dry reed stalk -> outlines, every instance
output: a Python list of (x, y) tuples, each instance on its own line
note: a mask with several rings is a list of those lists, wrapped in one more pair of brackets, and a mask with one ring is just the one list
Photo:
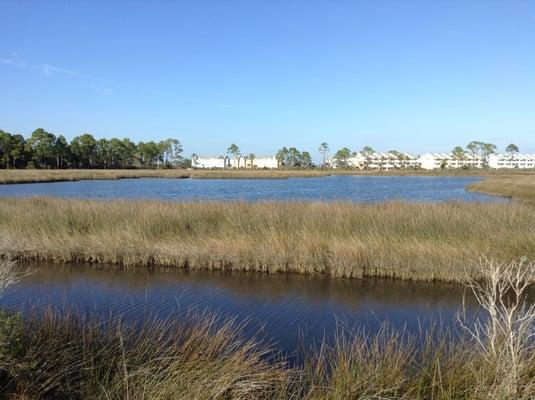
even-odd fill
[[(526, 255), (535, 259), (535, 213), (531, 206), (520, 204), (471, 204), (463, 203), (429, 204), (390, 203), (371, 205), (340, 203), (196, 203), (192, 202), (170, 203), (154, 201), (93, 201), (45, 198), (26, 199), (0, 199), (0, 254), (11, 253), (19, 259), (59, 262), (84, 262), (117, 264), (127, 268), (138, 267), (151, 267), (307, 273), (333, 277), (381, 276), (408, 279), (463, 281), (465, 266), (474, 264), (483, 255), (503, 261)], [(476, 277), (479, 271), (471, 269)]]

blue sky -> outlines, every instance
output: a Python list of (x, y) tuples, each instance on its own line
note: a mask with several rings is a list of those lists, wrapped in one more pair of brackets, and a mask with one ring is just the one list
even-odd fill
[(8, 1), (0, 1), (0, 129), (28, 136), (37, 126), (70, 138), (87, 131), (98, 137), (129, 137), (136, 141), (176, 137), (183, 142), (186, 154), (220, 154), (234, 141), (246, 153), (271, 154), (284, 144), (317, 153), (319, 143), (326, 140), (333, 151), (345, 145), (355, 151), (368, 144), (381, 151), (395, 149), (414, 152), (445, 151), (474, 139), (496, 143), (501, 148), (514, 141), (524, 151), (535, 152), (535, 1), (438, 1), (326, 1), (311, 0), (147, 2)]

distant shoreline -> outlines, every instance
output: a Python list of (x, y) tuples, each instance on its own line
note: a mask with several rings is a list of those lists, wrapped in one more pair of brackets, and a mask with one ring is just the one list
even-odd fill
[(86, 180), (106, 180), (143, 178), (198, 179), (279, 179), (353, 175), (357, 176), (491, 176), (513, 176), (531, 175), (535, 178), (535, 170), (482, 170), (478, 169), (462, 170), (409, 170), (381, 171), (304, 169), (288, 170), (214, 170), (158, 169), (117, 169), (113, 170), (101, 169), (1, 169), (0, 174), (0, 184), (39, 183)]

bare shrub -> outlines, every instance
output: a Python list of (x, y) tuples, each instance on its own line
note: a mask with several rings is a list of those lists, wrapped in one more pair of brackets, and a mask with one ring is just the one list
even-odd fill
[(484, 365), (481, 370), (480, 391), (490, 398), (498, 399), (526, 398), (534, 391), (533, 381), (527, 376), (534, 361), (533, 353), (535, 341), (535, 303), (530, 304), (527, 298), (527, 290), (535, 281), (535, 265), (523, 257), (520, 261), (507, 263), (490, 260), (482, 260), (476, 268), (482, 279), (468, 278), (468, 284), (486, 315), (478, 319), (470, 327), (462, 317), (460, 323), (474, 340), (481, 354)]
[(2, 296), (4, 292), (8, 287), (17, 282), (19, 278), (15, 270), (16, 264), (14, 261), (7, 259), (0, 259), (0, 296)]

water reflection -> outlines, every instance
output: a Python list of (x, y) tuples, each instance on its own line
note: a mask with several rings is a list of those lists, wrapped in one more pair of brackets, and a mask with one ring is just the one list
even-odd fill
[(477, 310), (474, 300), (463, 286), (453, 284), (419, 283), (380, 279), (350, 280), (315, 279), (297, 275), (268, 275), (258, 274), (186, 271), (161, 272), (119, 271), (111, 269), (80, 266), (62, 266), (43, 265), (34, 268), (34, 272), (10, 289), (0, 301), (0, 305), (25, 311), (37, 307), (52, 307), (58, 310), (75, 309), (80, 312), (104, 317), (121, 314), (125, 320), (137, 321), (148, 315), (160, 318), (178, 317), (192, 307), (235, 319), (239, 322), (248, 321), (244, 334), (267, 340), (277, 348), (292, 355), (299, 346), (300, 335), (305, 347), (324, 338), (331, 339), (340, 320), (346, 327), (366, 329), (371, 332), (376, 332), (384, 321), (392, 326), (414, 332), (434, 322), (448, 328), (456, 325), (455, 317), (466, 293), (465, 303), (470, 314)]

